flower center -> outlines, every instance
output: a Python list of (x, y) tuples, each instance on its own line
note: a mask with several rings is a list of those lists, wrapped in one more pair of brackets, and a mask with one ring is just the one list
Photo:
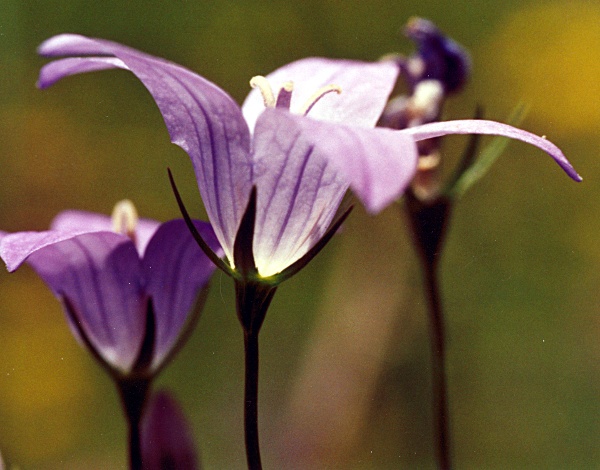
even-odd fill
[(113, 231), (120, 234), (125, 235), (135, 242), (136, 238), (135, 232), (138, 220), (138, 216), (137, 211), (134, 205), (131, 201), (126, 199), (118, 202), (114, 207), (111, 218), (112, 220)]
[[(266, 78), (262, 76), (255, 76), (250, 81), (251, 88), (258, 88), (261, 93), (265, 107), (270, 108), (282, 108), (290, 110), (291, 98), (294, 87), (293, 81), (286, 81), (278, 92), (276, 97), (270, 84)], [(307, 115), (316, 103), (324, 96), (333, 92), (339, 94), (343, 91), (340, 86), (334, 84), (330, 84), (319, 89), (299, 108), (297, 114), (303, 115)]]

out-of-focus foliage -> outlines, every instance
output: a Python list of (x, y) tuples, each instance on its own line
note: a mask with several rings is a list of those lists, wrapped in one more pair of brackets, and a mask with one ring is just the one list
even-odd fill
[[(248, 80), (302, 56), (324, 56), (374, 60), (385, 53), (412, 49), (398, 31), (412, 15), (427, 17), (471, 51), (475, 71), (470, 87), (449, 102), (447, 117), (471, 117), (477, 103), (484, 104), (487, 118), (504, 118), (519, 101), (530, 106), (523, 128), (548, 137), (560, 146), (585, 180), (579, 186), (567, 178), (545, 154), (514, 142), (486, 176), (459, 202), (442, 266), (448, 333), (451, 422), (457, 468), (591, 468), (600, 461), (600, 243), (599, 91), (600, 9), (595, 2), (540, 1), (471, 2), (322, 0), (290, 1), (36, 1), (0, 0), (0, 228), (9, 231), (45, 228), (54, 215), (67, 207), (108, 213), (116, 201), (128, 197), (135, 202), (142, 216), (165, 220), (179, 215), (167, 181), (166, 167), (171, 166), (190, 211), (201, 217), (202, 209), (187, 155), (170, 143), (159, 114), (147, 92), (129, 74), (111, 71), (70, 78), (43, 92), (33, 87), (42, 61), (34, 48), (53, 33), (72, 32), (112, 39), (185, 65), (226, 88), (239, 103), (249, 89)], [(294, 454), (286, 437), (301, 436), (296, 448), (309, 450), (334, 468), (433, 468), (430, 421), (428, 332), (419, 274), (401, 210), (395, 206), (381, 216), (389, 226), (371, 232), (363, 226), (373, 221), (358, 211), (338, 238), (303, 272), (280, 288), (265, 323), (261, 339), (260, 427), (266, 468), (278, 468)], [(25, 468), (122, 468), (125, 464), (125, 427), (112, 384), (73, 339), (57, 302), (28, 268), (13, 274), (0, 273), (0, 449), (5, 460)], [(205, 312), (192, 339), (160, 380), (179, 396), (194, 431), (206, 468), (245, 468), (242, 428), (242, 333), (235, 317), (231, 281), (217, 272)], [(336, 436), (315, 443), (305, 431), (348, 416), (361, 417), (351, 445)], [(353, 310), (345, 305), (333, 316), (334, 306), (361, 292), (387, 292), (398, 282), (397, 317), (387, 303), (367, 298)], [(297, 391), (312, 387), (303, 380), (319, 381), (311, 398), (324, 406), (312, 423), (293, 414), (299, 407)], [(456, 137), (445, 142), (448, 172), (466, 140)], [(339, 395), (339, 383), (362, 393)], [(351, 345), (364, 352), (353, 367)], [(357, 276), (352, 270), (370, 270), (374, 276)], [(380, 241), (383, 236), (397, 236), (397, 244)], [(337, 357), (328, 346), (345, 345)], [(384, 334), (372, 325), (390, 325)], [(335, 405), (356, 406), (354, 412)], [(367, 264), (375, 258), (384, 266)], [(364, 322), (378, 316), (379, 323)]]

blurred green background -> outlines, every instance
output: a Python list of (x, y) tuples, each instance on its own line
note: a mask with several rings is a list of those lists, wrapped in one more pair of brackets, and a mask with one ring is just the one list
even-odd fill
[[(514, 142), (483, 181), (471, 190), (456, 208), (442, 266), (448, 335), (449, 392), (455, 468), (600, 468), (600, 245), (598, 131), (600, 120), (600, 3), (596, 1), (333, 1), (52, 1), (0, 0), (0, 227), (7, 231), (46, 228), (55, 214), (68, 207), (109, 213), (117, 200), (132, 198), (142, 216), (165, 220), (179, 215), (168, 185), (165, 167), (171, 166), (190, 210), (200, 218), (203, 213), (189, 160), (182, 150), (170, 144), (160, 114), (145, 89), (127, 72), (103, 72), (67, 79), (43, 93), (34, 87), (42, 60), (36, 56), (36, 45), (53, 34), (73, 32), (115, 40), (185, 65), (215, 82), (241, 102), (248, 91), (248, 78), (307, 55), (373, 60), (388, 52), (412, 52), (412, 46), (399, 32), (413, 15), (427, 17), (471, 51), (474, 67), (472, 82), (464, 93), (448, 103), (446, 118), (470, 117), (477, 103), (485, 105), (487, 118), (503, 119), (521, 99), (531, 106), (522, 127), (549, 138), (562, 148), (585, 181), (575, 185), (543, 152)], [(428, 332), (419, 270), (400, 205), (373, 219), (356, 209), (346, 229), (303, 272), (280, 287), (261, 334), (260, 426), (265, 468), (432, 468)], [(0, 272), (0, 450), (8, 461), (25, 469), (125, 468), (125, 428), (115, 391), (108, 378), (71, 336), (58, 303), (28, 266), (12, 275)], [(242, 335), (234, 311), (231, 280), (218, 273), (205, 312), (192, 339), (158, 381), (177, 395), (193, 427), (206, 468), (245, 468), (242, 428)], [(449, 169), (466, 140), (452, 137), (445, 146)]]

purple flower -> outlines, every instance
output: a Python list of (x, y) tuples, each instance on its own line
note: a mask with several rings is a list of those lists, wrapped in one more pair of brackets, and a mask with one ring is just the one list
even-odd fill
[(160, 391), (153, 394), (145, 410), (142, 425), (142, 434), (141, 445), (143, 468), (149, 470), (172, 469), (177, 470), (194, 470), (200, 467), (195, 449), (193, 435), (182, 411), (174, 398), (167, 391)]
[[(417, 159), (412, 138), (383, 129), (373, 129), (394, 85), (398, 71), (394, 64), (306, 59), (287, 65), (264, 79), (256, 78), (253, 83), (262, 89), (251, 92), (242, 110), (224, 91), (205, 79), (179, 66), (112, 42), (73, 35), (59, 35), (40, 45), (40, 53), (47, 56), (93, 54), (97, 57), (76, 57), (58, 60), (47, 65), (41, 71), (39, 86), (45, 88), (67, 75), (115, 67), (131, 70), (149, 90), (162, 113), (173, 142), (182, 147), (191, 157), (202, 198), (213, 227), (230, 263), (234, 267), (234, 241), (253, 186), (257, 187), (256, 223), (254, 232), (253, 253), (258, 272), (263, 278), (275, 275), (303, 257), (325, 234), (350, 183), (371, 208), (378, 209), (391, 185), (399, 195), (412, 177)], [(341, 164), (350, 171), (341, 174), (336, 166)], [(282, 88), (274, 93), (266, 81)], [(341, 153), (347, 154), (343, 162), (339, 162)], [(306, 113), (313, 119), (306, 119), (300, 115)], [(405, 158), (396, 158), (399, 150)], [(265, 109), (265, 103), (274, 109)]]
[(374, 127), (381, 113), (397, 77), (397, 66), (390, 62), (366, 63), (309, 58), (289, 64), (264, 78), (256, 77), (251, 83), (261, 90), (254, 90), (241, 108), (222, 90), (212, 83), (180, 66), (109, 41), (68, 34), (53, 37), (42, 44), (38, 52), (45, 56), (77, 56), (54, 61), (43, 67), (38, 84), (44, 89), (67, 75), (112, 68), (129, 69), (147, 87), (160, 109), (173, 142), (183, 148), (192, 159), (200, 191), (210, 220), (231, 267), (235, 269), (234, 242), (253, 187), (257, 188), (256, 215), (253, 236), (253, 255), (258, 274), (263, 278), (274, 276), (301, 260), (325, 235), (349, 186), (372, 213), (376, 213), (402, 194), (414, 175), (417, 161), (416, 141), (452, 133), (486, 133), (506, 135), (531, 143), (545, 150), (575, 179), (579, 178), (559, 149), (544, 139), (508, 126), (486, 121), (454, 121), (399, 131)]
[[(21, 232), (5, 235), (0, 242), (0, 255), (11, 272), (27, 261), (63, 303), (70, 325), (77, 338), (85, 344), (102, 363), (120, 377), (135, 373), (154, 375), (168, 360), (190, 325), (196, 300), (200, 300), (215, 267), (198, 247), (183, 220), (174, 220), (161, 224), (154, 221), (137, 218), (132, 203), (125, 201), (116, 207), (112, 218), (99, 214), (77, 211), (62, 212), (53, 220), (50, 230), (41, 232)], [(214, 250), (220, 250), (209, 223), (195, 222), (197, 228)]]

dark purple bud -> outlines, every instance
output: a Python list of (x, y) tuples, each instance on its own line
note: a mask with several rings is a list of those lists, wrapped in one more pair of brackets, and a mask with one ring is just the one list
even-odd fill
[(167, 391), (159, 391), (153, 395), (148, 404), (143, 420), (141, 442), (143, 466), (144, 470), (193, 470), (201, 468), (199, 464), (195, 449), (194, 442), (190, 428), (181, 409), (173, 397)]
[(402, 65), (412, 89), (419, 82), (426, 80), (436, 80), (442, 83), (446, 94), (456, 93), (461, 90), (468, 80), (470, 72), (470, 58), (466, 50), (456, 42), (443, 34), (431, 21), (415, 17), (408, 22), (404, 30), (406, 36), (413, 40), (417, 47), (417, 53), (409, 57)]

